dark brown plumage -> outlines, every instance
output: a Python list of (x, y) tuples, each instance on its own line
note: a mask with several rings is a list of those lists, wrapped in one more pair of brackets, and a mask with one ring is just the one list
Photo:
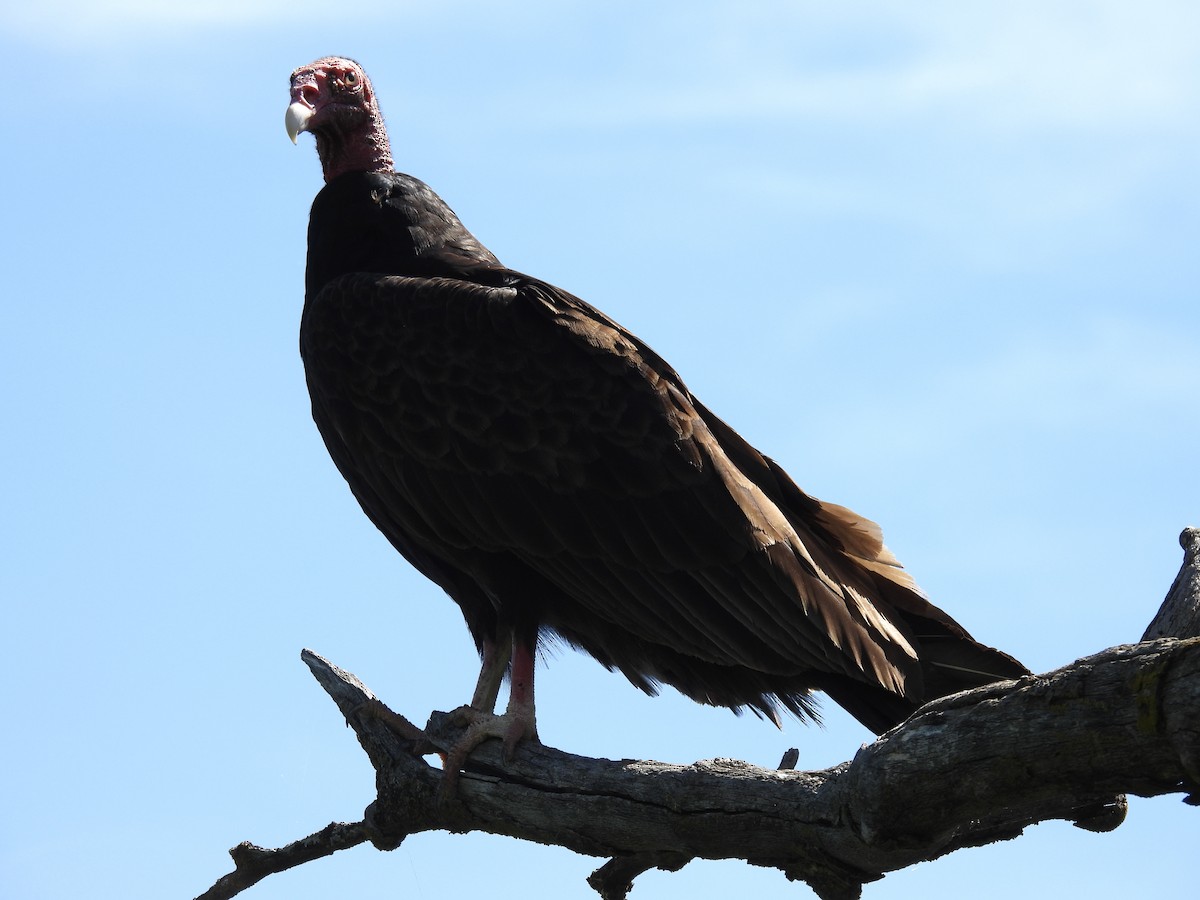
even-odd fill
[[(847, 509), (814, 499), (692, 396), (676, 372), (634, 335), (570, 293), (502, 266), (423, 182), (392, 171), (390, 149), (369, 80), (351, 60), (328, 57), (294, 72), (288, 130), (313, 132), (328, 182), (313, 204), (301, 346), (315, 419), (331, 455), (366, 513), (406, 558), (457, 601), (485, 661), (475, 696), (479, 738), (498, 734), (511, 743), (533, 735), (533, 650), (540, 635), (557, 635), (652, 694), (664, 682), (702, 703), (774, 715), (781, 707), (803, 718), (814, 713), (810, 690), (823, 689), (869, 728), (883, 732), (932, 697), (1026, 672), (1012, 657), (979, 644), (946, 614), (926, 601), (883, 544), (878, 527)], [(514, 682), (507, 719), (489, 720), (509, 654)]]

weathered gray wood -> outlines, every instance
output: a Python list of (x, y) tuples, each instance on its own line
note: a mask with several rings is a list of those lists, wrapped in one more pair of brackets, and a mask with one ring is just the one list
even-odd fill
[[(1080, 809), (1126, 792), (1146, 796), (1192, 790), (1200, 778), (1200, 640), (1164, 640), (1113, 648), (1048, 674), (990, 686), (939, 700), (841, 765), (818, 773), (761, 769), (736, 760), (710, 760), (684, 765), (628, 760), (589, 759), (544, 746), (524, 744), (510, 763), (501, 762), (498, 742), (487, 742), (473, 754), (459, 781), (458, 797), (439, 803), (440, 769), (427, 763), (407, 732), (399, 736), (380, 716), (358, 714), (371, 695), (357, 680), (308, 651), (303, 658), (346, 716), (376, 767), (378, 796), (365, 817), (365, 831), (377, 848), (392, 849), (409, 834), (427, 830), (477, 830), (566, 847), (581, 853), (618, 860), (595, 875), (606, 896), (620, 897), (635, 874), (653, 866), (676, 868), (689, 858), (736, 858), (781, 869), (788, 877), (808, 881), (822, 898), (856, 898), (861, 885), (894, 870), (968, 846), (1014, 837), (1034, 821), (1077, 818)], [(425, 732), (433, 746), (447, 751), (462, 732), (445, 714), (434, 714)]]
[(368, 839), (363, 823), (332, 823), (318, 832), (279, 849), (266, 849), (244, 841), (229, 851), (235, 863), (235, 871), (219, 879), (209, 890), (198, 896), (195, 900), (228, 900), (270, 875), (363, 843)]
[[(968, 847), (1016, 837), (1030, 824), (1058, 817), (1100, 831), (1121, 823), (1124, 793), (1148, 796), (1177, 792), (1196, 803), (1200, 784), (1200, 637), (1166, 638), (1112, 648), (1047, 674), (992, 685), (935, 701), (838, 767), (816, 772), (761, 769), (736, 760), (707, 760), (688, 765), (581, 757), (541, 745), (522, 744), (511, 761), (502, 761), (498, 741), (488, 741), (471, 754), (453, 797), (441, 798), (442, 771), (425, 760), (432, 750), (447, 752), (463, 732), (450, 715), (435, 712), (423, 731), (381, 705), (360, 681), (307, 650), (302, 658), (353, 727), (377, 774), (377, 796), (359, 824), (336, 824), (284, 848), (269, 851), (244, 843), (232, 851), (237, 869), (202, 896), (227, 899), (267, 875), (369, 839), (378, 849), (394, 849), (407, 835), (427, 830), (480, 831), (561, 846), (608, 860), (588, 880), (603, 898), (624, 898), (637, 875), (651, 868), (677, 869), (693, 858), (740, 858), (806, 882), (825, 900), (850, 900), (885, 873)], [(1200, 530), (1184, 531), (1185, 563), (1153, 628), (1200, 632)]]
[(1185, 552), (1183, 564), (1160, 609), (1143, 636), (1142, 640), (1151, 640), (1162, 637), (1200, 637), (1200, 528), (1186, 528), (1181, 534), (1179, 540)]

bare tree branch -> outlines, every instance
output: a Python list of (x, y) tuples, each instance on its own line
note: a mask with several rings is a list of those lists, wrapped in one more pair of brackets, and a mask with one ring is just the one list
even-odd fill
[(199, 896), (195, 900), (228, 900), (270, 875), (363, 843), (369, 838), (362, 823), (332, 823), (320, 831), (280, 849), (268, 849), (244, 842), (229, 850), (235, 864), (235, 871), (219, 879), (210, 889)]
[[(398, 715), (380, 713), (380, 704), (358, 680), (307, 650), (302, 658), (345, 715), (377, 772), (377, 796), (360, 824), (334, 826), (278, 851), (234, 848), (237, 869), (202, 897), (229, 898), (266, 875), (367, 839), (380, 849), (394, 849), (410, 834), (428, 830), (477, 830), (560, 846), (610, 860), (588, 879), (603, 898), (624, 898), (637, 875), (651, 868), (677, 869), (693, 858), (740, 858), (808, 883), (825, 900), (849, 900), (886, 873), (960, 849), (1016, 837), (1030, 824), (1057, 817), (1097, 831), (1115, 827), (1124, 816), (1123, 793), (1150, 796), (1180, 791), (1194, 803), (1200, 786), (1200, 638), (1166, 638), (1112, 648), (1048, 674), (999, 683), (937, 700), (839, 766), (818, 772), (761, 769), (736, 760), (709, 760), (687, 765), (589, 759), (537, 744), (522, 744), (511, 762), (502, 762), (498, 741), (486, 742), (471, 755), (451, 802), (438, 802), (442, 773), (422, 755), (449, 750), (462, 732), (448, 715), (435, 712), (423, 732)], [(1194, 608), (1200, 589), (1196, 551), (1191, 549), (1164, 608), (1175, 623), (1187, 620), (1169, 609)]]

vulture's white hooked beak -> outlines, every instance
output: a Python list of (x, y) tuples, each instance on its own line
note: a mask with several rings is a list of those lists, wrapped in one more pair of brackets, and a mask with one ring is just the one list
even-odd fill
[(314, 113), (313, 108), (304, 102), (296, 101), (289, 105), (285, 114), (285, 126), (287, 133), (293, 144), (297, 143), (298, 134), (307, 130), (307, 125)]

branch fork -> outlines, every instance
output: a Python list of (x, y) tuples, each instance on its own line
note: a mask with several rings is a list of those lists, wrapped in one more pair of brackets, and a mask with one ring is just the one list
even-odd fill
[(808, 883), (823, 900), (854, 900), (864, 885), (898, 869), (967, 847), (1015, 838), (1034, 822), (1064, 818), (1092, 831), (1112, 830), (1125, 818), (1125, 794), (1148, 796), (1182, 792), (1194, 804), (1200, 796), (1200, 636), (1200, 573), (1200, 530), (1188, 529), (1180, 539), (1187, 551), (1183, 569), (1142, 643), (1114, 647), (1044, 675), (991, 685), (936, 700), (837, 767), (809, 772), (759, 768), (738, 760), (708, 760), (686, 765), (582, 757), (527, 741), (505, 762), (500, 741), (488, 740), (469, 755), (450, 803), (438, 799), (445, 773), (426, 759), (432, 750), (445, 756), (462, 736), (461, 717), (434, 712), (423, 730), (385, 707), (356, 677), (306, 649), (301, 657), (346, 718), (376, 771), (377, 795), (359, 823), (336, 823), (286, 847), (270, 850), (243, 843), (231, 851), (236, 868), (197, 900), (226, 900), (270, 874), (367, 841), (386, 851), (421, 830), (482, 831), (559, 846), (609, 860), (587, 879), (604, 900), (625, 898), (636, 876), (654, 867), (674, 871), (694, 858), (739, 858)]

